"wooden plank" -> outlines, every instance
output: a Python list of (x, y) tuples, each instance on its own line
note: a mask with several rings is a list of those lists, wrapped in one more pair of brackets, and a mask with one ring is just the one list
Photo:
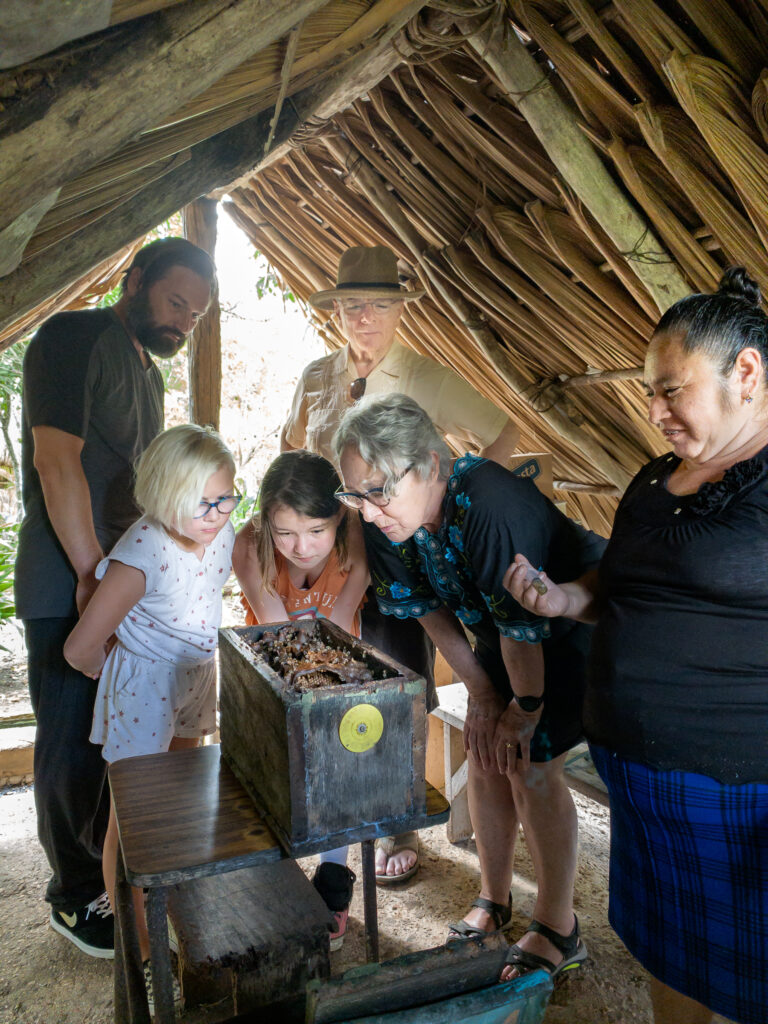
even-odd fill
[(3, 157), (0, 186), (3, 197), (0, 230), (60, 185), (104, 159), (173, 112), (192, 96), (198, 95), (253, 54), (274, 42), (309, 14), (323, 6), (326, 0), (294, 0), (289, 4), (276, 4), (271, 0), (209, 0), (204, 4), (185, 4), (109, 30), (100, 37), (98, 47), (90, 47), (61, 68), (45, 99), (45, 110), (31, 121), (27, 110), (11, 111), (3, 135)]
[[(189, 388), (189, 417), (191, 422), (219, 429), (220, 414), (222, 367), (220, 309), (217, 289), (204, 316), (196, 326), (187, 343)], [(217, 227), (217, 202), (211, 199), (201, 198), (183, 208), (183, 223), (185, 237), (215, 258)]]
[(241, 1012), (301, 994), (311, 979), (326, 978), (330, 973), (329, 931), (332, 917), (319, 893), (294, 860), (283, 861), (178, 884), (168, 891), (168, 909), (177, 934), (186, 1007), (234, 996)]
[(117, 811), (119, 830), (128, 880), (135, 886), (167, 884), (255, 864), (278, 860), (282, 855), (277, 839), (260, 817), (244, 789), (220, 758), (220, 747), (210, 746), (132, 758), (112, 764), (109, 771), (110, 787)]
[(348, 1020), (363, 1013), (384, 1013), (403, 1006), (416, 1006), (437, 994), (447, 996), (489, 985), (497, 980), (507, 950), (507, 941), (501, 935), (491, 935), (483, 940), (476, 939), (451, 943), (437, 948), (404, 955), (382, 964), (372, 964), (346, 972), (342, 977), (328, 982), (312, 982), (308, 987), (307, 1022), (322, 1024)]

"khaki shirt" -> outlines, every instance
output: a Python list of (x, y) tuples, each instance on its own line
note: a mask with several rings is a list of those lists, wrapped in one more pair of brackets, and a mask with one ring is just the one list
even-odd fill
[[(507, 422), (507, 416), (453, 371), (395, 341), (386, 356), (367, 377), (366, 395), (402, 393), (412, 398), (425, 409), (442, 434), (455, 438), (464, 450), (480, 450), (495, 441)], [(285, 438), (290, 447), (307, 449), (335, 462), (330, 443), (345, 410), (354, 404), (349, 393), (351, 383), (357, 376), (346, 347), (311, 363), (305, 368), (298, 383), (285, 429)]]

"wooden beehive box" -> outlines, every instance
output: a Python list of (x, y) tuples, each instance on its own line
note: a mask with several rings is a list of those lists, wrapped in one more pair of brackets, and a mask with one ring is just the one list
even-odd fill
[(326, 643), (349, 651), (356, 659), (364, 661), (375, 677), (372, 681), (340, 684), (302, 692), (292, 686), (246, 643), (286, 624), (232, 628), (220, 630), (220, 720), (221, 752), (291, 856), (301, 856), (370, 837), (372, 823), (387, 823), (381, 834), (398, 834), (398, 820), (425, 813), (425, 680), (326, 620), (316, 620), (316, 628)]

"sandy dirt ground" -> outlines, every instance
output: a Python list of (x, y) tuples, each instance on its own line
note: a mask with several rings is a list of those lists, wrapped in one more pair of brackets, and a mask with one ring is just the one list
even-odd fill
[[(0, 1024), (109, 1024), (112, 1020), (112, 963), (86, 957), (49, 928), (43, 894), (48, 874), (47, 863), (36, 839), (33, 793), (30, 786), (5, 790), (0, 795)], [(545, 1024), (651, 1024), (645, 972), (633, 961), (611, 930), (607, 920), (608, 811), (586, 798), (575, 795), (580, 817), (580, 852), (575, 904), (590, 957), (584, 968), (559, 983), (545, 1016)], [(378, 890), (382, 961), (410, 951), (437, 946), (445, 940), (447, 922), (461, 916), (477, 893), (479, 870), (474, 842), (455, 847), (446, 840), (444, 825), (422, 832), (421, 871), (405, 887)], [(364, 961), (362, 886), (357, 883), (352, 905), (347, 939), (342, 950), (331, 955), (334, 974)], [(516, 935), (521, 933), (531, 914), (535, 890), (530, 860), (521, 840), (512, 892)], [(215, 1014), (198, 1009), (184, 1017), (192, 1024), (215, 1020)], [(359, 846), (352, 848), (349, 865), (360, 876)], [(300, 863), (310, 874), (316, 861), (310, 858)]]

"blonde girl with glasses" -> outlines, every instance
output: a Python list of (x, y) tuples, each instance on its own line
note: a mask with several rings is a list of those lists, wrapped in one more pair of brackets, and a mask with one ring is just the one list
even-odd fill
[[(242, 589), (247, 624), (260, 624), (307, 618), (328, 618), (355, 636), (360, 636), (360, 608), (370, 579), (358, 516), (346, 512), (335, 494), (342, 484), (336, 471), (324, 457), (300, 449), (282, 453), (268, 468), (259, 491), (257, 515), (238, 533), (233, 562)], [(331, 951), (343, 944), (355, 876), (346, 866), (347, 847), (323, 853), (312, 881), (334, 917), (330, 941)]]
[[(134, 497), (145, 514), (131, 526), (95, 571), (100, 585), (65, 644), (64, 656), (74, 668), (99, 681), (90, 740), (103, 746), (103, 757), (110, 763), (125, 758), (193, 746), (215, 730), (216, 687), (215, 652), (222, 611), (222, 589), (230, 574), (234, 532), (228, 517), (240, 500), (234, 489), (235, 466), (232, 455), (217, 433), (188, 423), (167, 430), (154, 439), (138, 463)], [(103, 856), (106, 889), (113, 907), (117, 850), (117, 826), (112, 806)], [(133, 890), (145, 978), (150, 982), (149, 949), (141, 890)]]

